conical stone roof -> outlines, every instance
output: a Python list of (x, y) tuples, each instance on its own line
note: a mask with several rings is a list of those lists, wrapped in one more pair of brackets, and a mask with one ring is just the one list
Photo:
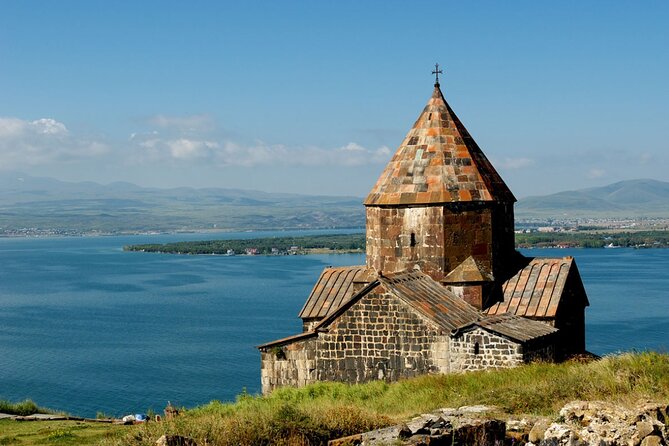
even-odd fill
[(416, 122), (384, 170), (364, 202), (365, 206), (412, 205), (469, 202), (516, 202), (515, 198), (500, 176), (478, 146), (445, 100), (437, 82), (430, 100)]

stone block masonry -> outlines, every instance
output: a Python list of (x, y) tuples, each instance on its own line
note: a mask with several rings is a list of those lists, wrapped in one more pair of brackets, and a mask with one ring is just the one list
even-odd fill
[(512, 367), (533, 359), (552, 359), (551, 344), (522, 344), (478, 327), (454, 334), (446, 333), (432, 322), (415, 311), (399, 298), (380, 289), (363, 297), (340, 315), (324, 330), (304, 339), (261, 349), (262, 366), (261, 377), (263, 393), (268, 393), (280, 386), (300, 387), (317, 381), (335, 381), (351, 383), (360, 383), (376, 380), (391, 381), (426, 374), (460, 372), (490, 368)]
[(316, 359), (317, 339), (314, 338), (292, 343), (286, 345), (273, 347), (266, 350), (261, 350), (261, 384), (264, 394), (280, 386), (300, 387), (315, 382), (317, 377)]
[(539, 360), (554, 361), (554, 348), (553, 343), (547, 340), (522, 344), (481, 328), (477, 327), (452, 338), (450, 346), (450, 371), (457, 372), (480, 370), (494, 368), (505, 368), (514, 367), (529, 362)]
[(449, 337), (413, 311), (395, 297), (385, 293), (370, 293), (350, 308), (331, 325), (326, 332), (318, 333), (317, 337), (261, 350), (262, 369), (261, 378), (263, 393), (267, 393), (279, 386), (301, 386), (317, 381), (333, 381), (360, 383), (379, 379), (389, 381), (431, 373), (447, 373), (449, 366), (449, 357), (448, 353)]
[(392, 295), (381, 293), (371, 293), (355, 304), (330, 326), (328, 332), (319, 334), (318, 350), (319, 380), (342, 381), (359, 383), (379, 379), (390, 381), (427, 373), (446, 372), (448, 367), (448, 337), (439, 333), (438, 329), (407, 308), (401, 301)]
[(417, 264), (422, 271), (439, 281), (471, 255), (488, 271), (501, 274), (505, 267), (504, 259), (514, 254), (513, 212), (510, 206), (494, 203), (479, 203), (467, 204), (459, 203), (450, 205), (407, 207), (367, 207), (367, 231), (366, 244), (367, 266), (372, 270), (390, 273), (410, 270)]

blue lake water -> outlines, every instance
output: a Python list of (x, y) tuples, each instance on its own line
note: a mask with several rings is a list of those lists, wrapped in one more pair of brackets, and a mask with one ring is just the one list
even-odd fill
[[(184, 256), (126, 252), (121, 251), (125, 244), (236, 237), (234, 238), (292, 234), (280, 233), (199, 234), (84, 238), (0, 239), (0, 399), (19, 400), (30, 398), (43, 405), (90, 417), (99, 410), (116, 416), (152, 408), (160, 412), (168, 400), (177, 405), (193, 406), (213, 400), (232, 400), (244, 387), (251, 393), (259, 392), (259, 356), (255, 345), (301, 331), (297, 314), (323, 267), (330, 265), (364, 264), (364, 255), (325, 255), (265, 257)], [(667, 351), (669, 318), (669, 250), (597, 249), (525, 250), (529, 256), (575, 256), (592, 305), (587, 311), (587, 349), (599, 354), (631, 349)]]

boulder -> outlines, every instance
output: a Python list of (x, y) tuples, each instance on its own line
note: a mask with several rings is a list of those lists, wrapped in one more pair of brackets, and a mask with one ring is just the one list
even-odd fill
[(660, 436), (655, 435), (652, 435), (645, 437), (640, 444), (640, 446), (663, 446), (666, 444)]
[(539, 443), (543, 438), (544, 440), (544, 435), (551, 423), (546, 419), (540, 419), (534, 424), (530, 431), (528, 435), (528, 441), (532, 443)]

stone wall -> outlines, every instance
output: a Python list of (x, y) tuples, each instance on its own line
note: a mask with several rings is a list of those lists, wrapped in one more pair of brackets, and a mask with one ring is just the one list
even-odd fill
[(397, 298), (388, 294), (374, 292), (360, 299), (330, 325), (327, 332), (321, 332), (315, 337), (261, 350), (261, 380), (263, 393), (267, 393), (280, 386), (301, 386), (317, 381), (338, 381), (354, 383), (376, 380), (396, 381), (401, 378), (416, 376), (428, 373), (447, 373), (449, 365), (449, 335), (440, 333), (436, 327), (411, 310)]
[(456, 203), (445, 206), (400, 207), (367, 207), (367, 266), (374, 270), (389, 273), (410, 270), (418, 264), (423, 271), (439, 282), (454, 268), (471, 255), (485, 268), (494, 274), (515, 258), (513, 223), (513, 204), (479, 203)]
[(419, 265), (422, 271), (439, 280), (443, 278), (444, 256), (443, 208), (439, 206), (427, 206), (425, 207), (395, 207), (391, 208), (367, 207), (366, 212), (367, 216), (366, 247), (367, 266), (373, 270), (388, 273), (412, 270), (414, 265)]
[(490, 368), (500, 368), (513, 367), (522, 364), (524, 359), (522, 345), (498, 335), (477, 327), (469, 331), (461, 333), (451, 340), (450, 367), (452, 372), (479, 370)]
[(317, 376), (316, 365), (316, 358), (317, 338), (314, 337), (284, 345), (261, 350), (261, 384), (263, 394), (267, 394), (278, 387), (285, 386), (300, 387), (315, 382)]
[(318, 381), (337, 381), (351, 383), (358, 383), (376, 380), (395, 381), (399, 379), (432, 373), (444, 373), (486, 369), (511, 367), (537, 359), (553, 360), (554, 352), (552, 336), (524, 345), (478, 327), (452, 337), (429, 320), (424, 318), (395, 296), (378, 289), (363, 297), (340, 315), (323, 331), (287, 344), (261, 349), (261, 378), (263, 393), (267, 393), (281, 386), (299, 387)]
[(533, 341), (523, 346), (523, 361), (526, 363), (537, 361), (556, 361), (556, 350), (555, 339), (556, 341), (558, 336), (554, 335), (546, 338)]
[(440, 334), (437, 328), (406, 307), (401, 301), (392, 295), (374, 292), (364, 297), (336, 320), (330, 327), (328, 333), (319, 333), (318, 350), (318, 379), (331, 381), (362, 382), (380, 379), (388, 381), (429, 373), (448, 372), (448, 336)]
[(460, 333), (455, 337), (451, 339), (450, 350), (450, 370), (453, 372), (479, 370), (490, 368), (505, 368), (512, 367), (538, 360), (551, 361), (555, 360), (555, 336), (549, 336), (522, 344), (492, 332), (477, 327), (472, 330)]

